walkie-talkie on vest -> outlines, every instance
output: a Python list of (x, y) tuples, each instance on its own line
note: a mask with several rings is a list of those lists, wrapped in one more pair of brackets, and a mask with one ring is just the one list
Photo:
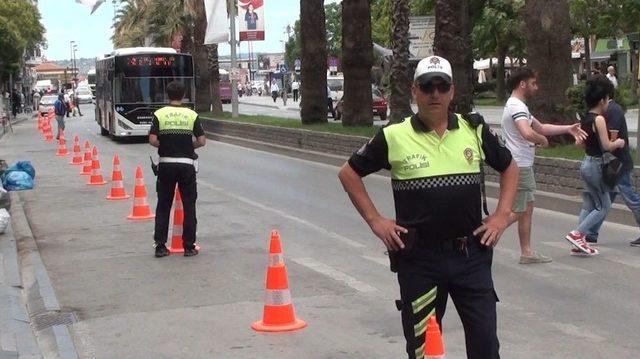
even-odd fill
[(485, 215), (489, 216), (489, 213), (487, 204), (485, 183), (484, 164), (482, 157), (482, 149), (480, 144), (480, 140), (477, 129), (481, 125), (485, 125), (485, 121), (483, 116), (476, 112), (470, 112), (464, 117), (474, 130), (476, 137), (476, 143), (478, 148), (478, 152), (480, 156), (479, 165), (480, 184), (480, 188), (482, 200), (482, 208)]

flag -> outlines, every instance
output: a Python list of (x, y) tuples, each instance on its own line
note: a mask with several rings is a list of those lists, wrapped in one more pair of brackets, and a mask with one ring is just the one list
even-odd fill
[(90, 8), (91, 10), (91, 14), (93, 14), (100, 5), (106, 1), (107, 0), (75, 0), (77, 4), (78, 3), (84, 5)]
[(200, 0), (205, 2), (205, 8), (207, 20), (207, 27), (205, 35), (204, 44), (210, 44), (226, 42), (229, 40), (229, 27), (227, 7), (227, 0)]

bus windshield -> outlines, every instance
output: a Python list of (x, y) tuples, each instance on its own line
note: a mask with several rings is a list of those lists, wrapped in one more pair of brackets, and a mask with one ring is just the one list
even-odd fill
[(188, 78), (176, 79), (177, 78), (143, 77), (137, 78), (122, 78), (116, 79), (114, 89), (116, 103), (168, 103), (169, 100), (166, 94), (166, 86), (173, 81), (181, 81), (185, 86), (185, 94), (182, 102), (194, 102), (192, 91), (192, 79)]

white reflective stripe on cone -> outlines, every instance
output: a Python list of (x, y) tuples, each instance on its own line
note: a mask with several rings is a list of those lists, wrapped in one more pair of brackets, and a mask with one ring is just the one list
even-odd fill
[(135, 185), (138, 186), (144, 186), (144, 179), (142, 178), (136, 178), (135, 181)]
[(181, 225), (174, 225), (173, 228), (172, 235), (174, 236), (178, 236), (176, 235), (182, 236), (183, 234), (183, 226)]
[(113, 170), (115, 172), (120, 172), (120, 166), (118, 165), (114, 165)]
[(174, 204), (174, 210), (183, 210), (183, 206), (182, 201), (175, 201)]
[(119, 180), (121, 181), (112, 181), (113, 187), (116, 188), (123, 188), (123, 181)]
[(290, 291), (289, 289), (277, 290), (273, 290), (267, 289), (265, 292), (265, 305), (274, 306), (281, 306), (291, 304), (292, 302)]
[(134, 206), (145, 206), (147, 205), (147, 201), (146, 197), (144, 198), (134, 198)]
[(281, 253), (278, 253), (274, 254), (270, 254), (269, 257), (269, 266), (275, 267), (273, 266), (279, 266), (284, 264), (284, 258), (282, 254)]

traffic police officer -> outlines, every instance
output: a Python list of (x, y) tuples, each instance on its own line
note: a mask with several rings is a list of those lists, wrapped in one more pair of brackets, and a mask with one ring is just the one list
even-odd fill
[(149, 137), (149, 141), (152, 146), (157, 147), (160, 158), (159, 162), (156, 187), (158, 200), (157, 204), (154, 236), (156, 257), (163, 257), (169, 254), (166, 244), (168, 232), (169, 219), (175, 188), (177, 183), (182, 198), (184, 210), (183, 238), (184, 256), (193, 256), (198, 254), (195, 244), (196, 236), (196, 208), (197, 188), (196, 184), (197, 156), (194, 150), (205, 145), (206, 140), (202, 126), (196, 112), (181, 105), (185, 90), (184, 84), (178, 81), (173, 81), (165, 88), (171, 104), (155, 111)]
[[(510, 154), (477, 116), (464, 118), (460, 115), (447, 111), (454, 94), (451, 66), (445, 58), (433, 56), (420, 60), (415, 72), (412, 92), (418, 107), (418, 113), (398, 124), (391, 125), (383, 129), (349, 159), (340, 170), (339, 177), (354, 206), (389, 250), (393, 271), (397, 271), (401, 294), (398, 306), (401, 311), (408, 358), (423, 358), (427, 317), (434, 314), (440, 323), (446, 307), (447, 296), (451, 295), (464, 326), (468, 358), (479, 359), (499, 358), (499, 345), (496, 332), (496, 297), (491, 274), (492, 250), (507, 226), (516, 191), (518, 172)], [(396, 220), (385, 218), (377, 211), (364, 186), (361, 178), (383, 168), (390, 170), (396, 211)], [(498, 206), (494, 214), (482, 219), (483, 180), (482, 169), (483, 161), (501, 173), (501, 188)]]

